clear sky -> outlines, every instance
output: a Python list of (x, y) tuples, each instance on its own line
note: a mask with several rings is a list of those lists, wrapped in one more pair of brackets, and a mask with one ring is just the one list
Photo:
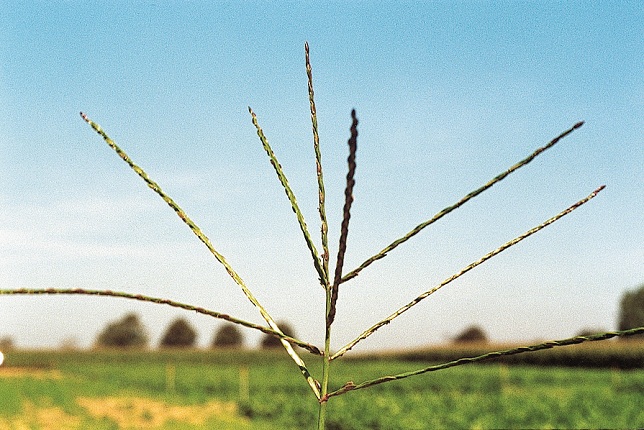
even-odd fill
[[(166, 204), (127, 167), (77, 113), (84, 110), (185, 209), (237, 271), (275, 319), (289, 321), (303, 340), (323, 344), (324, 295), (294, 216), (252, 126), (247, 107), (252, 106), (291, 183), (319, 249), (317, 191), (303, 46), (310, 43), (325, 178), (333, 262), (339, 236), (351, 108), (358, 110), (359, 126), (356, 184), (345, 272), (581, 120), (586, 124), (535, 161), (390, 253), (341, 288), (333, 348), (339, 348), (371, 325), (469, 263), (562, 210), (604, 183), (607, 187), (594, 201), (442, 289), (364, 342), (359, 350), (410, 347), (445, 341), (471, 324), (480, 324), (494, 341), (516, 341), (568, 337), (585, 328), (615, 329), (620, 295), (644, 282), (644, 54), (644, 8), (641, 2), (329, 2), (323, 5), (306, 2), (3, 2), (0, 8), (0, 288), (74, 288), (111, 289), (174, 299), (262, 323), (261, 317), (213, 257)], [(130, 310), (139, 313), (155, 344), (169, 322), (182, 315), (198, 328), (200, 345), (208, 345), (220, 321), (172, 308), (115, 298), (0, 296), (0, 336), (11, 336), (20, 347), (54, 347), (71, 340), (83, 347), (91, 345), (98, 331)], [(248, 344), (255, 344), (259, 335), (246, 329)]]

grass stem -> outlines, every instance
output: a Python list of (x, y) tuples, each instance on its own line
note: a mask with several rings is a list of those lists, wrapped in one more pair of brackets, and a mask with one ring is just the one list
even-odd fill
[[(318, 410), (318, 430), (325, 430), (326, 426), (325, 422), (326, 420), (327, 405), (328, 397), (327, 398), (330, 371), (331, 353), (330, 349), (331, 341), (331, 324), (327, 323), (325, 331), (325, 342), (323, 358), (322, 380)], [(330, 288), (325, 289), (325, 297), (327, 322), (331, 307), (331, 300), (332, 292)]]

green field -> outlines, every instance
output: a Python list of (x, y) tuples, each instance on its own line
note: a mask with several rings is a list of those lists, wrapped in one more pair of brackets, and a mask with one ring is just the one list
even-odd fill
[[(296, 367), (282, 352), (46, 352), (15, 352), (6, 353), (6, 363), (0, 367), (0, 429), (82, 429), (153, 428), (292, 429), (315, 428), (318, 405)], [(452, 368), (345, 394), (329, 401), (328, 429), (425, 429), (448, 428), (635, 428), (644, 426), (644, 370), (591, 369), (497, 364), (493, 363)], [(416, 355), (414, 362), (393, 357), (339, 361), (334, 364), (331, 387), (336, 388), (350, 380), (358, 382), (379, 376), (420, 368), (423, 364)], [(310, 355), (307, 361), (315, 375), (321, 372)]]

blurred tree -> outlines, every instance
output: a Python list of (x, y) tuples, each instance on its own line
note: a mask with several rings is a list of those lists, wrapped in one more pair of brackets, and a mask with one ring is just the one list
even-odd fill
[[(264, 334), (261, 343), (261, 347), (264, 349), (278, 348), (282, 346), (280, 339), (268, 334)], [(283, 333), (291, 337), (295, 337), (295, 332), (292, 326), (286, 322), (282, 321), (277, 323), (278, 327), (279, 326)]]
[(461, 332), (460, 334), (453, 338), (453, 343), (487, 343), (488, 339), (486, 334), (482, 328), (476, 325), (472, 325)]
[(225, 323), (219, 328), (214, 337), (212, 343), (212, 348), (241, 348), (243, 345), (243, 336), (239, 328), (235, 324), (231, 323)]
[[(625, 292), (622, 297), (620, 304), (620, 309), (618, 327), (619, 330), (624, 330), (644, 326), (644, 283), (639, 288), (634, 290)], [(644, 335), (639, 335), (635, 337), (639, 340), (643, 339)], [(624, 337), (621, 339), (628, 339), (634, 337)]]
[(95, 344), (100, 347), (117, 348), (141, 348), (146, 346), (148, 341), (148, 335), (138, 316), (134, 313), (129, 313), (120, 320), (109, 324), (99, 335)]
[(161, 339), (160, 344), (161, 347), (179, 348), (189, 348), (194, 346), (196, 341), (197, 333), (185, 318), (177, 318), (169, 325)]
[(71, 336), (63, 339), (60, 345), (60, 349), (66, 351), (73, 351), (78, 350), (80, 349), (78, 340), (75, 337)]

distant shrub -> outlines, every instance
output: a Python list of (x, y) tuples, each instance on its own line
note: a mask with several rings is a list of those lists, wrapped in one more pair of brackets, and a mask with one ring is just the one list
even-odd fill
[(146, 346), (149, 338), (146, 329), (140, 321), (138, 316), (134, 313), (129, 313), (120, 320), (110, 324), (99, 334), (96, 343), (97, 347), (120, 348), (142, 348)]
[(488, 339), (487, 335), (481, 327), (474, 325), (463, 330), (460, 334), (453, 338), (453, 343), (487, 343)]
[(5, 336), (1, 338), (0, 339), (0, 350), (6, 350), (4, 351), (12, 350), (15, 346), (13, 338), (9, 336)]
[[(638, 289), (625, 292), (620, 303), (620, 310), (618, 328), (620, 330), (624, 330), (637, 327), (644, 326), (644, 283)], [(644, 340), (644, 335), (639, 335), (637, 336), (633, 336), (633, 339)]]
[(59, 348), (63, 351), (76, 351), (80, 349), (79, 343), (77, 339), (78, 338), (72, 337), (74, 336), (70, 336), (65, 338), (61, 341)]
[[(261, 344), (261, 349), (267, 349), (278, 348), (282, 346), (280, 339), (270, 335), (265, 334), (262, 339)], [(292, 326), (288, 323), (283, 321), (276, 324), (281, 328), (282, 332), (288, 336), (292, 337), (296, 337), (295, 332)]]
[(195, 345), (197, 334), (195, 330), (185, 318), (177, 318), (169, 325), (161, 339), (160, 344), (161, 347), (170, 348), (187, 348), (192, 347)]
[(241, 348), (243, 345), (243, 336), (240, 329), (234, 324), (230, 323), (226, 323), (221, 326), (215, 334), (213, 338), (212, 345), (213, 348)]

